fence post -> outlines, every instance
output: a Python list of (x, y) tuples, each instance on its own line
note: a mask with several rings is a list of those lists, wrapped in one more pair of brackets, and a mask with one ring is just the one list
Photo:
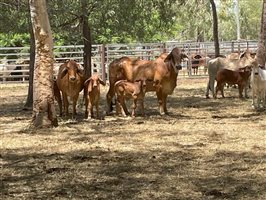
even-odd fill
[(231, 52), (234, 52), (234, 42), (232, 42), (231, 45)]
[(103, 44), (100, 46), (101, 50), (101, 59), (102, 73), (102, 79), (105, 83), (106, 81), (106, 75), (105, 60), (105, 45)]

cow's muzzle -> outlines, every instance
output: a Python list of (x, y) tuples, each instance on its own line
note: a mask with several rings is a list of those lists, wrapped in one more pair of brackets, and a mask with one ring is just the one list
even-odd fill
[(77, 77), (73, 76), (68, 79), (73, 82), (74, 80), (75, 82), (76, 78)]
[(179, 64), (180, 65), (176, 65), (176, 69), (178, 70), (182, 70), (182, 66)]

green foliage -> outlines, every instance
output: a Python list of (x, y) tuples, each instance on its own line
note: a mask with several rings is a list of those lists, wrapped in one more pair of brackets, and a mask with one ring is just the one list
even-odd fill
[(0, 46), (3, 47), (18, 47), (29, 46), (29, 44), (30, 38), (28, 33), (22, 33), (20, 34), (16, 33), (12, 34), (8, 34), (0, 33)]
[[(209, 0), (190, 0), (188, 1), (180, 0), (107, 0), (103, 1), (95, 0), (47, 0), (50, 23), (52, 28), (55, 45), (76, 45), (83, 44), (82, 31), (82, 15), (85, 11), (89, 18), (89, 25), (91, 29), (92, 41), (93, 44), (106, 43), (160, 42), (170, 40), (177, 40), (181, 41), (190, 40), (203, 40), (207, 41), (212, 40), (212, 17), (210, 4)], [(29, 15), (28, 0), (2, 0), (0, 3), (0, 20), (2, 25), (0, 27), (0, 46), (29, 46)], [(246, 39), (257, 39), (258, 34), (261, 9), (261, 0), (243, 1), (239, 1), (241, 28), (241, 38)], [(220, 40), (232, 40), (236, 39), (236, 29), (235, 16), (233, 10), (233, 0), (217, 0), (217, 7), (219, 26), (219, 36)], [(81, 4), (85, 2), (89, 5), (86, 9), (82, 8)]]

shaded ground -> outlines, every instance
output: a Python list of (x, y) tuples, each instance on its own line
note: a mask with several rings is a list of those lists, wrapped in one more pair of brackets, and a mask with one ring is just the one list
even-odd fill
[[(1, 167), (1, 199), (124, 199), (236, 199), (266, 199), (266, 111), (256, 112), (251, 107), (251, 100), (241, 100), (237, 98), (238, 93), (236, 89), (231, 88), (226, 90), (225, 94), (228, 98), (215, 100), (204, 98), (206, 79), (179, 79), (177, 88), (168, 100), (169, 116), (159, 116), (156, 99), (153, 93), (148, 94), (145, 100), (145, 118), (138, 117), (134, 119), (109, 116), (101, 120), (83, 121), (83, 108), (78, 109), (80, 113), (76, 121), (59, 118), (60, 126), (52, 129), (33, 131), (27, 129), (32, 113), (21, 109), (26, 98), (27, 89), (25, 85), (0, 85), (0, 93)], [(106, 88), (102, 88), (102, 95), (101, 110), (103, 116), (105, 100)]]

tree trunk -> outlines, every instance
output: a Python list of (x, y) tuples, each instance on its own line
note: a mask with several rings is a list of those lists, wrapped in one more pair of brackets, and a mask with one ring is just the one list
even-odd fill
[(220, 55), (219, 41), (218, 34), (218, 20), (217, 16), (216, 7), (214, 0), (210, 0), (210, 1), (212, 7), (213, 23), (213, 35), (215, 50), (215, 57), (221, 56)]
[(30, 4), (31, 19), (33, 27), (34, 37), (35, 37), (36, 55), (34, 74), (33, 87), (33, 107), (32, 126), (36, 128), (58, 126), (56, 114), (54, 101), (53, 86), (53, 47), (52, 34), (48, 17), (46, 5), (46, 0), (29, 0)]
[(83, 59), (84, 63), (85, 77), (87, 78), (91, 76), (91, 51), (92, 47), (91, 40), (91, 33), (90, 28), (88, 22), (88, 16), (87, 12), (88, 8), (88, 4), (86, 0), (81, 0), (82, 12), (83, 12), (82, 17), (82, 32), (84, 44), (84, 50)]
[(33, 80), (34, 72), (35, 54), (35, 41), (34, 37), (33, 28), (31, 23), (29, 23), (30, 27), (30, 55), (29, 72), (29, 79), (28, 94), (26, 102), (24, 106), (24, 110), (27, 110), (32, 109), (33, 101)]
[(259, 65), (264, 66), (266, 61), (266, 29), (266, 0), (263, 0), (262, 10), (261, 21), (261, 29), (259, 35), (258, 47), (257, 52), (257, 60), (259, 64)]

